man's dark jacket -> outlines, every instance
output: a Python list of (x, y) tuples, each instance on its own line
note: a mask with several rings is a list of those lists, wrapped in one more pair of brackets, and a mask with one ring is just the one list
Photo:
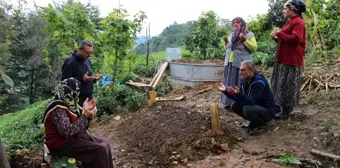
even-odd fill
[(65, 60), (63, 65), (62, 67), (62, 71), (61, 80), (63, 80), (67, 78), (73, 77), (80, 81), (81, 82), (80, 93), (81, 96), (85, 96), (91, 98), (93, 94), (93, 88), (94, 90), (93, 83), (97, 82), (96, 81), (95, 79), (93, 82), (87, 82), (83, 81), (83, 77), (86, 72), (89, 72), (89, 76), (93, 75), (91, 62), (87, 59), (86, 61), (84, 58), (77, 55), (76, 52), (73, 52), (70, 57), (69, 57)]
[(241, 80), (240, 89), (240, 93), (237, 95), (229, 95), (227, 91), (225, 91), (225, 94), (230, 98), (237, 102), (241, 102), (245, 104), (246, 105), (257, 105), (261, 106), (265, 108), (274, 115), (275, 113), (276, 105), (273, 94), (269, 85), (267, 81), (264, 76), (260, 73), (256, 72), (252, 80), (248, 84), (246, 80), (242, 79)]

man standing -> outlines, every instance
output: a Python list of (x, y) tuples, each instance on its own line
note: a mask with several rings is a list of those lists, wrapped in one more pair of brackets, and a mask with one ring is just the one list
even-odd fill
[(246, 120), (250, 121), (248, 126), (243, 125), (244, 128), (248, 128), (248, 133), (251, 135), (255, 135), (267, 131), (267, 123), (274, 118), (276, 106), (273, 94), (265, 77), (260, 73), (256, 71), (256, 66), (254, 62), (250, 60), (246, 60), (241, 63), (240, 72), (241, 82), (240, 89), (236, 86), (224, 86), (221, 82), (217, 89), (219, 90), (235, 101), (231, 106), (232, 111)]
[(92, 100), (94, 87), (93, 84), (103, 76), (102, 73), (97, 73), (94, 75), (92, 70), (92, 66), (90, 61), (89, 58), (91, 55), (93, 51), (93, 45), (90, 41), (84, 40), (80, 42), (77, 52), (73, 52), (70, 57), (65, 60), (63, 65), (62, 67), (62, 71), (61, 80), (63, 80), (72, 77), (76, 78), (77, 80), (81, 82), (80, 92), (79, 99), (79, 104), (82, 108), (84, 101), (88, 98)]

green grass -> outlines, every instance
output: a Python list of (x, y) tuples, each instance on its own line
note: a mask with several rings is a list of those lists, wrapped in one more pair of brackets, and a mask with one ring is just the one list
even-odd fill
[(47, 101), (48, 100), (44, 101), (38, 102), (31, 105), (24, 110), (13, 113), (11, 113), (0, 116), (0, 133), (3, 139), (4, 144), (7, 148), (6, 151), (11, 151), (19, 149), (22, 150), (30, 150), (40, 146), (43, 141), (43, 134), (42, 119), (42, 115), (46, 107)]
[[(164, 61), (166, 57), (166, 51), (161, 51), (152, 53), (151, 54), (149, 58), (149, 63), (152, 65), (157, 65), (155, 64), (159, 61)], [(190, 52), (189, 50), (185, 49), (185, 46), (178, 47), (181, 48), (182, 56), (182, 58), (191, 58), (194, 56)], [(142, 64), (143, 65), (147, 64), (146, 63), (146, 56), (144, 55), (138, 55), (136, 61), (136, 65)]]

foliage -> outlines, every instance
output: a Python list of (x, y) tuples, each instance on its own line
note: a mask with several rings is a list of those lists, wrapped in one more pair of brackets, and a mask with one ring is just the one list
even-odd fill
[(100, 22), (102, 26), (105, 31), (100, 35), (102, 42), (106, 44), (105, 51), (109, 56), (106, 58), (109, 59), (114, 60), (113, 67), (113, 80), (115, 81), (118, 69), (123, 69), (122, 64), (121, 64), (123, 60), (128, 58), (130, 52), (136, 38), (136, 34), (141, 30), (141, 26), (146, 16), (143, 11), (136, 14), (133, 21), (129, 20), (128, 15), (126, 10), (114, 9), (115, 10), (108, 15), (105, 19)]
[(17, 37), (11, 39), (12, 43), (10, 47), (10, 51), (13, 56), (9, 59), (8, 66), (8, 71), (7, 73), (11, 76), (17, 76), (13, 79), (16, 84), (15, 89), (21, 92), (16, 94), (29, 98), (27, 99), (29, 100), (28, 104), (31, 104), (38, 100), (40, 97), (45, 99), (50, 95), (50, 91), (54, 87), (49, 81), (50, 72), (47, 63), (43, 61), (45, 55), (42, 51), (45, 44), (47, 35), (41, 31), (45, 24), (41, 16), (41, 14), (38, 10), (38, 12), (32, 12), (27, 14), (19, 13), (13, 15), (14, 28), (12, 29), (17, 33)]
[(137, 65), (133, 72), (141, 76), (142, 77), (152, 77), (154, 73), (155, 70), (154, 67), (150, 66), (145, 66), (147, 65), (139, 64), (141, 65)]
[(62, 6), (63, 7), (56, 8), (49, 4), (48, 7), (42, 7), (45, 19), (47, 23), (46, 31), (52, 36), (51, 41), (53, 44), (57, 44), (57, 47), (64, 59), (71, 51), (76, 49), (78, 44), (81, 40), (86, 39), (94, 42), (95, 28), (93, 23), (90, 18), (89, 13), (86, 7), (81, 3), (71, 0)]
[(169, 93), (172, 87), (171, 86), (170, 80), (170, 76), (166, 75), (167, 76), (164, 76), (162, 81), (157, 87), (157, 92), (158, 96), (164, 96), (168, 93)]
[(268, 17), (269, 21), (273, 26), (281, 28), (288, 20), (285, 18), (284, 17), (283, 13), (284, 3), (288, 0), (283, 0), (282, 2), (281, 0), (271, 4), (270, 5), (268, 12)]
[(197, 24), (196, 31), (192, 32), (189, 36), (187, 36), (185, 43), (186, 47), (189, 51), (194, 52), (198, 54), (198, 58), (204, 59), (223, 58), (225, 50), (222, 38), (224, 36), (227, 34), (227, 29), (226, 27), (222, 27), (218, 25), (219, 21), (215, 12), (213, 11), (209, 11), (207, 12), (202, 14), (199, 18), (196, 24)]
[(147, 97), (146, 93), (142, 92), (130, 87), (122, 85), (120, 86), (116, 86), (112, 84), (110, 84), (102, 90), (98, 90), (96, 94), (96, 98), (98, 102), (97, 109), (98, 107), (98, 111), (97, 115), (100, 116), (106, 114), (112, 114), (119, 111), (119, 110), (123, 110), (125, 108), (129, 110), (134, 110), (146, 102)]
[(254, 54), (254, 60), (257, 64), (258, 65), (271, 66), (275, 65), (274, 64), (276, 53), (276, 43), (271, 40), (268, 40), (264, 41), (259, 41), (258, 44), (258, 49)]
[(24, 110), (13, 113), (7, 114), (0, 116), (0, 133), (3, 139), (4, 144), (7, 146), (7, 151), (13, 151), (18, 149), (23, 150), (29, 150), (38, 147), (42, 144), (43, 134), (43, 130), (41, 126), (42, 117), (42, 113), (43, 113), (46, 107), (47, 101), (37, 102), (37, 103), (33, 104)]
[(288, 156), (284, 154), (281, 154), (279, 158), (280, 159), (274, 159), (271, 161), (276, 162), (290, 164), (301, 165), (302, 163), (294, 156)]
[(65, 157), (62, 157), (56, 160), (56, 161), (53, 166), (53, 168), (77, 168), (77, 165), (75, 164), (69, 164), (68, 161), (69, 157), (63, 156)]
[[(262, 41), (266, 41), (270, 39), (270, 32), (273, 27), (271, 24), (271, 23), (267, 14), (262, 14), (264, 15), (258, 15), (254, 18), (251, 19), (247, 24), (248, 29), (254, 33), (256, 40), (261, 42)], [(260, 48), (259, 46), (258, 48)]]

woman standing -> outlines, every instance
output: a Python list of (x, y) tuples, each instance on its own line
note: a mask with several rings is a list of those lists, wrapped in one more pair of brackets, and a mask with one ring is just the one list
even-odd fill
[(306, 12), (306, 5), (302, 1), (298, 0), (290, 0), (285, 3), (283, 13), (284, 13), (284, 17), (290, 20), (285, 24), (281, 30), (276, 30), (271, 34), (271, 38), (276, 41), (278, 45), (276, 57), (276, 62), (274, 66), (271, 83), (276, 102), (282, 109), (277, 113), (276, 117), (286, 117), (292, 112), (294, 107), (298, 104), (300, 93), (300, 85), (302, 69), (305, 51), (306, 33), (304, 21), (302, 17), (302, 12)]
[[(253, 33), (247, 30), (245, 21), (241, 17), (237, 17), (232, 20), (232, 24), (235, 30), (230, 34), (228, 38), (226, 37), (223, 38), (225, 43), (226, 49), (226, 55), (224, 65), (224, 71), (222, 83), (226, 86), (239, 86), (240, 84), (239, 68), (242, 61), (247, 60), (252, 60), (252, 53), (256, 51), (257, 47), (257, 43)], [(221, 101), (225, 108), (230, 108), (231, 104), (232, 104), (233, 100), (228, 98), (223, 92), (221, 95)]]

